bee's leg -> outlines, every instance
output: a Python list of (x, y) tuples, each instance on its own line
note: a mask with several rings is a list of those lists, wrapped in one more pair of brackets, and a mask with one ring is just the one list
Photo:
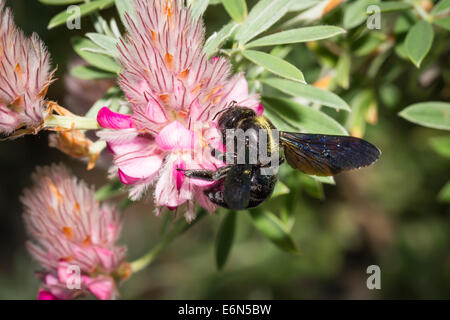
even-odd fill
[(227, 166), (220, 168), (216, 171), (200, 169), (189, 170), (185, 170), (179, 168), (176, 170), (183, 171), (186, 177), (191, 178), (209, 181), (216, 181), (221, 179), (225, 177), (230, 169), (232, 167), (230, 166)]

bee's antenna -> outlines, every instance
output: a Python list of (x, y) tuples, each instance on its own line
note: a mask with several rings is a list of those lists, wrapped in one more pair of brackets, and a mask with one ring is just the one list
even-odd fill
[(221, 110), (218, 112), (216, 114), (213, 118), (212, 120), (214, 121), (218, 115), (229, 110), (230, 109), (234, 108), (236, 106), (237, 102), (237, 101), (234, 100), (230, 102), (229, 106), (222, 110)]

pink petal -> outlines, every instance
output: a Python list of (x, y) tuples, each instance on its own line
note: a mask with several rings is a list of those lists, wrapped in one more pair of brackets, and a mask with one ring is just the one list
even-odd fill
[(165, 127), (156, 137), (155, 140), (158, 145), (162, 150), (169, 151), (176, 149), (187, 150), (192, 150), (194, 147), (194, 139), (195, 135), (194, 132), (187, 129), (179, 122), (175, 120), (170, 124)]
[(138, 178), (134, 178), (125, 174), (121, 169), (118, 169), (118, 175), (121, 182), (126, 185), (132, 185), (136, 183), (142, 179)]
[(97, 121), (101, 127), (105, 128), (116, 129), (123, 129), (132, 128), (133, 124), (132, 123), (132, 116), (118, 113), (111, 111), (108, 107), (104, 107), (100, 109), (97, 115)]
[(168, 120), (164, 111), (161, 105), (152, 99), (151, 98), (147, 104), (145, 111), (147, 117), (151, 120), (157, 123), (163, 123), (167, 121), (169, 121)]
[(174, 163), (174, 167), (173, 172), (176, 183), (176, 187), (178, 191), (180, 190), (182, 186), (185, 179), (185, 176), (183, 171), (176, 170), (179, 169), (186, 169), (186, 167), (184, 161), (179, 162), (181, 163), (175, 164)]
[(38, 293), (38, 300), (59, 300), (58, 298), (49, 291), (44, 290), (40, 289)]
[(127, 156), (117, 160), (116, 164), (119, 168), (119, 176), (121, 180), (124, 184), (132, 184), (136, 183), (139, 179), (146, 179), (156, 174), (160, 168), (162, 164), (162, 157), (158, 155), (143, 156), (138, 153), (132, 153)]
[(195, 100), (192, 104), (190, 108), (190, 117), (193, 119), (198, 119), (198, 118), (201, 114), (203, 112), (203, 108), (199, 102), (198, 99), (195, 99)]
[(248, 83), (245, 78), (242, 74), (237, 77), (239, 77), (235, 83), (233, 89), (228, 96), (227, 99), (230, 102), (234, 100), (235, 101), (239, 102), (248, 98), (249, 97), (248, 90)]
[(126, 154), (132, 152), (138, 151), (142, 149), (147, 147), (153, 143), (153, 140), (151, 140), (145, 137), (141, 137), (139, 136), (127, 142), (118, 143), (114, 142), (108, 142), (107, 145), (110, 152), (116, 155), (121, 155)]
[(195, 198), (198, 204), (209, 212), (212, 213), (216, 211), (218, 207), (213, 203), (209, 200), (209, 199), (204, 193), (204, 189), (198, 189), (198, 190), (195, 194)]
[(59, 279), (61, 283), (67, 283), (67, 281), (72, 274), (69, 272), (68, 271), (68, 263), (64, 262), (60, 262), (58, 265), (58, 267), (57, 271)]
[(110, 300), (115, 298), (115, 290), (116, 290), (114, 282), (111, 278), (105, 277), (101, 277), (94, 279), (89, 279), (91, 280), (86, 279), (86, 284), (88, 288), (98, 299), (103, 300)]
[(257, 115), (259, 116), (263, 114), (264, 110), (264, 108), (262, 104), (260, 102), (259, 104), (256, 110), (255, 110)]
[(220, 131), (215, 125), (214, 122), (212, 127), (205, 131), (204, 136), (208, 145), (217, 150), (224, 152), (225, 150), (225, 146), (222, 141), (222, 135)]
[(112, 269), (114, 261), (113, 260), (114, 256), (112, 251), (101, 247), (97, 247), (96, 246), (95, 251), (101, 262), (101, 263), (106, 270), (108, 270)]

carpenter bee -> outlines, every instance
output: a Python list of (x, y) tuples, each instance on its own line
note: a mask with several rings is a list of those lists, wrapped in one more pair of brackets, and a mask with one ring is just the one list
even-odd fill
[[(186, 177), (217, 182), (203, 192), (215, 204), (230, 209), (237, 210), (256, 207), (271, 196), (278, 178), (278, 165), (285, 161), (279, 154), (280, 149), (284, 149), (284, 155), (287, 162), (290, 166), (307, 174), (321, 176), (332, 176), (344, 171), (369, 166), (379, 158), (381, 153), (379, 149), (365, 140), (349, 136), (324, 135), (320, 134), (308, 134), (278, 131), (272, 123), (264, 116), (257, 116), (255, 111), (249, 108), (234, 105), (218, 113), (218, 126), (227, 145), (225, 154), (213, 149), (214, 156), (226, 156), (227, 165), (215, 171), (207, 170), (183, 170)], [(264, 162), (249, 155), (260, 154), (265, 151), (266, 158), (278, 157), (276, 165), (271, 161)], [(229, 134), (237, 129), (245, 131), (246, 135)], [(262, 174), (262, 169), (273, 170), (266, 172)], [(228, 148), (230, 140), (232, 148)]]

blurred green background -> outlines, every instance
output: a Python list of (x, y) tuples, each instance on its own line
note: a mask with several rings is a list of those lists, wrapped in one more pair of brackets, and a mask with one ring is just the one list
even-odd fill
[[(388, 57), (378, 74), (386, 74), (399, 66), (406, 68), (387, 87), (384, 78), (377, 77), (367, 80), (364, 71), (352, 73), (350, 88), (338, 93), (349, 103), (357, 90), (374, 90), (378, 107), (378, 122), (367, 126), (365, 138), (379, 147), (383, 153), (381, 160), (372, 167), (338, 176), (336, 186), (324, 185), (324, 200), (310, 196), (308, 188), (301, 186), (293, 198), (296, 220), (291, 233), (301, 249), (301, 255), (291, 255), (281, 251), (259, 234), (247, 213), (238, 213), (235, 243), (226, 266), (221, 272), (216, 270), (214, 250), (217, 231), (225, 212), (205, 218), (178, 239), (145, 270), (129, 279), (120, 288), (121, 298), (128, 299), (387, 299), (413, 298), (428, 299), (450, 299), (450, 205), (438, 201), (437, 195), (450, 176), (450, 163), (430, 148), (429, 138), (444, 135), (443, 131), (424, 128), (405, 121), (396, 114), (412, 103), (424, 101), (450, 101), (449, 68), (450, 45), (448, 32), (446, 37), (436, 39), (431, 53), (420, 70), (394, 54)], [(30, 175), (35, 166), (61, 161), (72, 167), (75, 174), (98, 187), (105, 183), (108, 157), (104, 157), (97, 170), (87, 173), (84, 165), (47, 146), (47, 132), (38, 135), (0, 143), (1, 182), (0, 187), (0, 299), (34, 299), (39, 285), (33, 274), (38, 267), (26, 252), (25, 245), (26, 236), (21, 217), (20, 192), (30, 181)], [(48, 31), (47, 22), (64, 8), (46, 6), (34, 0), (6, 0), (7, 5), (13, 9), (17, 23), (26, 33), (37, 32), (47, 45), (58, 68), (56, 76), (60, 80), (50, 87), (48, 97), (65, 104), (74, 111), (85, 111), (102, 95), (110, 84), (100, 81), (79, 81), (67, 75), (68, 65), (78, 60), (70, 45), (70, 37), (93, 30), (89, 19), (82, 19), (82, 31), (68, 31), (63, 27)], [(165, 217), (154, 217), (151, 203), (137, 203), (126, 209), (122, 242), (129, 247), (129, 261), (143, 254), (160, 239)], [(295, 47), (286, 58), (302, 70), (308, 82), (314, 82), (318, 78), (316, 56), (303, 44)], [(208, 7), (205, 17), (208, 35), (230, 20), (221, 5)], [(381, 269), (381, 290), (369, 290), (366, 285), (368, 265), (378, 265)], [(433, 83), (425, 84), (418, 81), (428, 64), (438, 64), (441, 73)], [(114, 10), (107, 10), (105, 16), (115, 15)], [(383, 98), (383, 91), (391, 91), (387, 99)], [(338, 19), (339, 10), (328, 19)], [(364, 60), (359, 64), (364, 69)]]

